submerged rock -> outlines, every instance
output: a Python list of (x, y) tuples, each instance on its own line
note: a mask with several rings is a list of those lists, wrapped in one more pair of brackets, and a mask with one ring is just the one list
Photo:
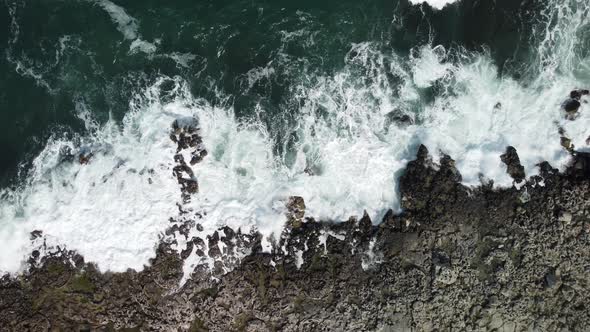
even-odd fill
[(179, 134), (182, 132), (188, 132), (193, 133), (198, 131), (199, 127), (199, 122), (197, 118), (192, 116), (187, 116), (183, 117), (177, 117), (173, 122), (171, 126), (175, 134)]
[(89, 163), (91, 159), (94, 155), (94, 153), (91, 147), (87, 146), (83, 146), (79, 151), (78, 154), (78, 159), (79, 163), (83, 165)]
[(385, 126), (388, 127), (392, 124), (396, 124), (400, 126), (405, 126), (414, 124), (414, 119), (411, 115), (404, 112), (400, 110), (396, 109), (396, 110), (390, 112), (385, 115)]
[[(78, 150), (75, 155), (77, 159), (80, 164), (85, 165), (91, 162), (94, 157), (99, 154), (106, 154), (112, 150), (112, 146), (107, 143), (89, 143), (81, 146)], [(60, 150), (60, 155), (63, 161), (68, 160), (73, 160), (74, 157), (71, 148), (66, 146)]]
[(75, 155), (72, 151), (71, 147), (67, 146), (62, 146), (60, 149), (59, 154), (59, 158), (60, 162), (71, 162), (75, 159)]
[(560, 139), (560, 143), (563, 148), (570, 152), (573, 152), (575, 147), (572, 143), (571, 139), (567, 137), (563, 136), (561, 136)]

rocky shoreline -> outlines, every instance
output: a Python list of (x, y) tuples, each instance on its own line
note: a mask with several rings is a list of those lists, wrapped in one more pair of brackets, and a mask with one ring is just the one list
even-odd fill
[[(409, 163), (399, 183), (404, 213), (396, 216), (391, 210), (377, 227), (368, 216), (337, 224), (323, 223), (304, 217), (305, 204), (301, 198), (291, 197), (287, 225), (272, 254), (261, 252), (260, 237), (223, 228), (207, 239), (193, 239), (189, 248), (207, 240), (208, 256), (220, 256), (237, 246), (251, 253), (244, 258), (233, 262), (230, 268), (216, 265), (213, 270), (197, 268), (188, 281), (179, 287), (183, 274), (183, 255), (172, 249), (173, 243), (161, 241), (156, 258), (142, 272), (102, 273), (76, 253), (63, 251), (43, 257), (33, 252), (28, 272), (16, 278), (5, 276), (0, 280), (0, 331), (275, 331), (525, 331), (583, 331), (590, 326), (589, 294), (590, 286), (590, 155), (575, 152), (572, 165), (562, 174), (546, 163), (540, 164), (541, 174), (520, 183), (519, 188), (493, 189), (492, 183), (475, 188), (465, 187), (452, 159), (446, 155), (435, 164), (426, 148), (421, 146), (415, 160)], [(508, 148), (502, 159), (517, 183), (524, 178), (516, 150)]]

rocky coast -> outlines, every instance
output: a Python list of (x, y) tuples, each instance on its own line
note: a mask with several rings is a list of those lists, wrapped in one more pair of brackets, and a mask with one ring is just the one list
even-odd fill
[[(400, 180), (403, 214), (388, 212), (381, 222), (374, 223), (367, 215), (340, 223), (326, 223), (305, 217), (305, 201), (293, 196), (288, 203), (288, 223), (271, 253), (261, 251), (260, 237), (225, 228), (205, 239), (195, 238), (190, 241), (195, 247), (207, 242), (208, 251), (200, 254), (223, 258), (213, 268), (197, 267), (189, 280), (180, 285), (183, 274), (183, 255), (170, 248), (175, 244), (163, 239), (159, 245), (156, 258), (142, 272), (102, 273), (76, 253), (64, 250), (40, 258), (38, 252), (32, 252), (27, 272), (17, 277), (4, 276), (0, 283), (0, 326), (3, 331), (477, 331), (582, 331), (589, 327), (588, 295), (590, 290), (590, 155), (574, 152), (571, 165), (562, 174), (547, 163), (540, 164), (540, 173), (509, 189), (495, 189), (490, 181), (476, 188), (465, 187), (450, 155), (434, 161), (426, 147), (421, 146), (414, 161), (409, 163)], [(517, 183), (523, 178), (516, 149), (508, 148), (502, 159)], [(235, 246), (250, 252), (245, 258), (232, 260), (228, 253), (235, 252)]]

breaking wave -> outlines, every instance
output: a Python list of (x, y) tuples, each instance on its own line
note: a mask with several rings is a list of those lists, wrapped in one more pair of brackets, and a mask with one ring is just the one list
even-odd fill
[[(41, 244), (28, 238), (32, 230), (43, 230), (46, 251), (61, 245), (76, 251), (103, 270), (141, 269), (155, 254), (155, 247), (174, 218), (179, 216), (179, 207), (199, 217), (200, 228), (191, 230), (191, 236), (205, 236), (224, 226), (263, 234), (263, 246), (267, 251), (284, 226), (285, 202), (291, 195), (305, 198), (307, 216), (328, 221), (341, 221), (367, 211), (376, 224), (388, 209), (401, 211), (396, 182), (408, 161), (412, 160), (419, 144), (425, 144), (435, 155), (443, 153), (453, 157), (466, 185), (474, 186), (491, 179), (497, 187), (514, 185), (499, 157), (509, 145), (516, 148), (528, 176), (538, 174), (537, 164), (545, 160), (563, 170), (570, 156), (560, 143), (561, 135), (569, 137), (577, 148), (584, 149), (590, 110), (584, 102), (575, 121), (566, 120), (560, 106), (572, 88), (590, 85), (590, 60), (579, 48), (589, 40), (583, 33), (588, 27), (590, 5), (574, 1), (552, 1), (546, 6), (533, 35), (537, 47), (527, 68), (533, 78), (520, 79), (501, 73), (488, 51), (471, 51), (428, 44), (414, 47), (408, 56), (385, 51), (372, 41), (353, 44), (344, 58), (344, 68), (330, 74), (293, 66), (300, 73), (289, 92), (291, 97), (289, 117), (272, 115), (263, 103), (255, 105), (252, 117), (237, 118), (230, 96), (219, 93), (216, 105), (191, 93), (190, 83), (181, 77), (164, 75), (134, 93), (123, 121), (110, 120), (105, 124), (98, 124), (82, 100), (76, 109), (89, 130), (89, 135), (53, 137), (35, 160), (26, 180), (17, 190), (4, 189), (0, 206), (0, 239), (5, 245), (0, 254), (0, 271), (19, 272), (27, 255)], [(183, 202), (173, 171), (176, 146), (169, 136), (171, 123), (178, 117), (195, 117), (209, 156), (193, 167), (200, 191), (188, 202)], [(139, 40), (137, 21), (111, 2), (105, 0), (97, 2), (108, 12), (126, 39)], [(247, 90), (261, 80), (278, 78), (289, 65), (289, 58), (279, 54), (274, 62), (246, 73)], [(92, 150), (91, 161), (84, 165), (71, 158)], [(269, 129), (268, 120), (273, 118), (281, 131)], [(438, 8), (449, 1), (435, 1), (430, 3)]]

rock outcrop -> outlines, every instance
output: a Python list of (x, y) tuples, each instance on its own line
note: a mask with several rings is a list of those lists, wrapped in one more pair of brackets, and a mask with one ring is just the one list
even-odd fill
[[(197, 119), (193, 117), (182, 117), (174, 120), (172, 124), (172, 130), (170, 135), (170, 139), (177, 144), (177, 150), (174, 159), (176, 165), (173, 169), (173, 174), (181, 187), (182, 198), (185, 203), (190, 200), (191, 195), (198, 193), (199, 189), (198, 181), (191, 166), (201, 162), (208, 154), (204, 146), (200, 132), (199, 124)], [(185, 159), (183, 152), (188, 151), (189, 164)]]
[(505, 153), (500, 156), (502, 162), (507, 165), (507, 173), (517, 182), (521, 182), (526, 178), (525, 173), (524, 166), (521, 165), (520, 159), (517, 152), (515, 148), (511, 146), (508, 146)]
[(577, 113), (581, 106), (582, 98), (590, 94), (590, 91), (586, 89), (575, 89), (570, 92), (569, 98), (562, 103), (562, 108), (566, 113), (566, 118), (570, 120), (575, 120), (578, 115)]
[[(425, 147), (420, 147), (416, 160), (409, 163), (400, 183), (403, 214), (388, 212), (377, 227), (367, 215), (337, 224), (323, 223), (304, 217), (305, 204), (300, 197), (290, 198), (287, 212), (293, 221), (270, 254), (255, 249), (230, 272), (213, 279), (209, 270), (195, 270), (192, 279), (179, 288), (183, 259), (164, 242), (160, 244), (157, 256), (143, 272), (101, 273), (75, 253), (67, 252), (32, 260), (29, 271), (17, 278), (4, 277), (0, 283), (0, 327), (10, 331), (77, 330), (196, 331), (525, 331), (585, 331), (590, 325), (590, 266), (588, 259), (590, 252), (590, 157), (577, 153), (571, 166), (563, 175), (546, 163), (540, 164), (541, 174), (530, 179), (520, 188), (494, 190), (487, 186), (468, 188), (460, 184), (461, 177), (448, 155), (435, 163)], [(205, 240), (222, 241), (233, 232), (219, 231), (225, 235)], [(514, 164), (517, 159), (510, 153), (505, 159)]]

